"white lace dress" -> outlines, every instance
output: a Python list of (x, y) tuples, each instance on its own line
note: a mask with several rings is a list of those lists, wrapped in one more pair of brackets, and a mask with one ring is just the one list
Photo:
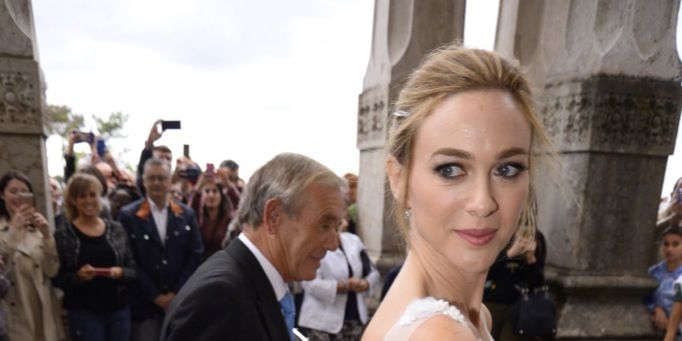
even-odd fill
[[(415, 330), (424, 322), (433, 317), (440, 315), (444, 315), (450, 317), (454, 322), (466, 325), (477, 336), (479, 333), (478, 329), (472, 324), (470, 320), (463, 315), (458, 308), (443, 300), (439, 300), (432, 297), (427, 297), (413, 300), (406, 308), (404, 313), (395, 325), (389, 330), (383, 341), (407, 341)], [(493, 339), (489, 332), (483, 312), (481, 312), (480, 320), (482, 321), (484, 329), (479, 341), (492, 341)]]

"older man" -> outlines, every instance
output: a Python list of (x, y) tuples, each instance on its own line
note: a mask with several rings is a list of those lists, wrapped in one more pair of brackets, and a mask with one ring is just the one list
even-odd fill
[(244, 192), (237, 219), (244, 232), (225, 249), (216, 253), (201, 266), (174, 300), (164, 322), (161, 341), (200, 340), (291, 340), (295, 314), (293, 299), (289, 292), (287, 282), (313, 279), (325, 253), (338, 247), (338, 230), (345, 214), (344, 209), (343, 181), (327, 168), (311, 159), (298, 154), (280, 154), (260, 168), (250, 179)]
[(133, 319), (132, 340), (158, 340), (164, 313), (177, 293), (199, 264), (203, 253), (202, 239), (198, 229), (195, 214), (191, 208), (169, 200), (171, 181), (170, 166), (166, 160), (151, 158), (145, 162), (143, 177), (144, 185), (147, 189), (147, 197), (134, 202), (121, 209), (120, 222), (129, 234), (138, 269), (138, 282), (134, 288), (131, 303), (131, 311)]

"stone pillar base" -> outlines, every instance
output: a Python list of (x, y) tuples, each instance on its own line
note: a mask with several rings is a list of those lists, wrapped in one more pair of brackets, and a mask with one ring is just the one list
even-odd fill
[(564, 275), (552, 269), (546, 269), (547, 280), (554, 290), (557, 305), (559, 322), (556, 336), (556, 340), (661, 340), (664, 335), (654, 329), (650, 320), (650, 315), (644, 303), (644, 297), (657, 287), (655, 280), (648, 277), (614, 276), (586, 276)]

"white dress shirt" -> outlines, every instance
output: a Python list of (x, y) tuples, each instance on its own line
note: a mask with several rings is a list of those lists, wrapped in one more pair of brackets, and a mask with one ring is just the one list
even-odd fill
[(148, 201), (150, 205), (150, 209), (154, 219), (160, 239), (162, 244), (165, 244), (165, 241), (167, 232), (168, 210), (169, 205), (167, 201), (166, 204), (163, 208), (158, 208), (154, 202), (154, 201), (148, 198)]
[(284, 281), (281, 275), (272, 264), (250, 240), (247, 238), (243, 232), (238, 237), (253, 254), (266, 275), (274, 291), (277, 301), (280, 301), (288, 291), (288, 285)]

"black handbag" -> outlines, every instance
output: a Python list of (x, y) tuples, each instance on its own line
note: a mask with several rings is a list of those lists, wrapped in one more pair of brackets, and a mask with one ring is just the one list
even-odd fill
[(511, 312), (511, 316), (512, 328), (516, 334), (541, 337), (551, 337), (555, 335), (556, 331), (556, 308), (547, 286), (543, 286), (531, 292), (527, 289), (521, 289), (522, 295), (513, 306)]

